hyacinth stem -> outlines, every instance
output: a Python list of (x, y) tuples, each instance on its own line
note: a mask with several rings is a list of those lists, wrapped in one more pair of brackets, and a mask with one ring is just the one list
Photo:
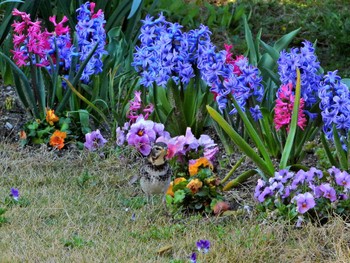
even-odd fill
[(223, 189), (223, 191), (227, 191), (233, 188), (238, 186), (249, 178), (259, 172), (256, 170), (249, 170), (239, 175), (239, 176), (228, 183), (227, 183)]
[(246, 156), (242, 156), (236, 163), (228, 173), (222, 181), (221, 179), (221, 184), (225, 183), (232, 175), (238, 168), (242, 163), (245, 160)]
[(296, 132), (298, 119), (301, 91), (301, 86), (300, 71), (297, 67), (296, 73), (297, 71), (297, 77), (295, 93), (295, 98), (293, 108), (292, 118), (288, 135), (285, 146), (283, 150), (280, 165), (280, 169), (285, 169), (287, 165), (293, 145)]

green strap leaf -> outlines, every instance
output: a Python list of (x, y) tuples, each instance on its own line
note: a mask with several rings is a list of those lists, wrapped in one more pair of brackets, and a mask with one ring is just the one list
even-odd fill
[(69, 81), (68, 79), (63, 78), (64, 81), (66, 81), (69, 88), (83, 101), (87, 104), (100, 115), (106, 124), (108, 125), (109, 123), (107, 119), (107, 118), (103, 112), (87, 99), (73, 87), (73, 86)]
[(341, 140), (337, 130), (335, 124), (333, 124), (333, 134), (334, 142), (338, 159), (341, 167), (344, 170), (348, 170), (348, 162), (346, 153), (342, 146)]
[(210, 115), (220, 126), (229, 136), (239, 149), (249, 157), (266, 175), (270, 177), (273, 176), (274, 172), (273, 167), (269, 167), (266, 163), (253, 149), (225, 120), (217, 111), (208, 105), (207, 104), (207, 109)]
[(142, 0), (133, 0), (130, 12), (127, 18), (128, 19), (129, 19), (134, 16), (134, 15), (140, 6), (142, 2)]

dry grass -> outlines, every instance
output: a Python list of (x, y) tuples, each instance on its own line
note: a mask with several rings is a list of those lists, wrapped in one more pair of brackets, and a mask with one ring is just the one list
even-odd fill
[[(0, 144), (0, 200), (4, 200), (12, 186), (18, 188), (22, 196), (31, 202), (27, 207), (13, 206), (5, 214), (10, 223), (0, 226), (0, 262), (159, 262), (188, 262), (188, 257), (195, 248), (195, 242), (199, 239), (208, 239), (213, 243), (209, 253), (203, 262), (350, 262), (350, 253), (349, 249), (350, 235), (348, 225), (338, 218), (323, 227), (308, 226), (301, 230), (284, 223), (275, 223), (261, 224), (255, 218), (183, 216), (171, 217), (166, 214), (161, 204), (146, 204), (145, 199), (137, 187), (131, 187), (125, 181), (136, 171), (117, 156), (111, 156), (106, 159), (101, 159), (96, 156), (83, 154), (79, 155), (67, 154), (60, 158), (50, 152), (16, 152), (16, 148), (9, 144)], [(157, 254), (158, 249), (169, 245), (173, 246), (171, 250), (161, 255)], [(81, 183), (85, 173), (90, 176), (85, 183)], [(132, 220), (132, 213), (137, 217)]]

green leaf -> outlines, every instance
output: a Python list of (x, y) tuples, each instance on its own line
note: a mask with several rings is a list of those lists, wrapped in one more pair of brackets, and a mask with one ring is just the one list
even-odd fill
[(185, 198), (186, 196), (186, 194), (184, 190), (179, 190), (175, 192), (174, 195), (174, 204), (181, 204)]
[(335, 167), (339, 166), (339, 165), (334, 158), (329, 147), (324, 134), (322, 131), (320, 138), (321, 136), (321, 141), (325, 151), (327, 157), (332, 166), (337, 166)]
[(251, 64), (256, 66), (257, 64), (257, 53), (253, 39), (252, 33), (250, 29), (247, 20), (247, 18), (244, 14), (243, 16), (243, 20), (245, 33), (245, 37), (248, 48), (249, 57), (249, 61)]
[(252, 176), (258, 173), (258, 171), (254, 169), (255, 170), (250, 170), (246, 171), (239, 175), (239, 176), (228, 183), (227, 183), (223, 189), (223, 191), (227, 191), (233, 188), (238, 186)]
[(276, 41), (274, 45), (274, 49), (278, 51), (279, 52), (287, 48), (288, 46), (292, 41), (294, 37), (298, 34), (301, 29), (302, 28), (299, 28), (283, 36), (278, 40)]
[(335, 146), (338, 159), (340, 163), (340, 167), (344, 170), (348, 170), (348, 163), (347, 156), (345, 151), (342, 147), (342, 143), (341, 143), (339, 135), (337, 130), (335, 124), (333, 124), (333, 137)]
[(274, 172), (273, 167), (269, 166), (253, 149), (225, 120), (217, 111), (208, 105), (207, 104), (207, 109), (210, 115), (229, 136), (239, 149), (249, 157), (265, 174), (269, 176), (273, 176)]
[(9, 65), (10, 65), (13, 71), (13, 73), (18, 79), (16, 82), (15, 88), (20, 98), (24, 105), (29, 107), (33, 114), (35, 118), (39, 118), (40, 120), (40, 114), (34, 96), (30, 83), (28, 79), (22, 70), (7, 56), (1, 52), (0, 51), (0, 56), (4, 58)]
[(340, 81), (347, 85), (348, 88), (350, 88), (350, 78), (344, 78)]
[(89, 133), (91, 131), (90, 127), (89, 116), (89, 112), (86, 110), (81, 109), (77, 112), (79, 113), (79, 117), (81, 128), (83, 134)]
[(14, 3), (12, 2), (20, 3), (24, 3), (24, 1), (18, 0), (7, 0), (0, 2), (0, 5), (8, 3)]
[(133, 0), (130, 12), (127, 18), (128, 19), (129, 19), (134, 16), (134, 15), (140, 6), (142, 2), (142, 0)]
[(93, 104), (80, 93), (79, 93), (67, 79), (63, 78), (66, 82), (69, 88), (83, 101), (87, 104), (99, 114), (107, 125), (109, 125), (109, 121), (108, 123), (107, 118), (103, 112)]
[(240, 106), (238, 104), (234, 96), (231, 96), (232, 101), (238, 113), (242, 119), (251, 139), (253, 140), (256, 146), (263, 157), (264, 160), (271, 173), (273, 174), (274, 172), (273, 164), (264, 144), (263, 143), (260, 138), (258, 134), (249, 120), (246, 114), (242, 110)]

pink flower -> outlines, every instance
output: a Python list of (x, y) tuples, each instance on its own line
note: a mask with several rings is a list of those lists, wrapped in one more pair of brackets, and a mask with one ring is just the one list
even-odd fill
[(18, 34), (22, 34), (22, 33), (26, 27), (26, 23), (24, 22), (20, 22), (14, 21), (12, 25), (11, 25), (13, 28), (14, 32)]
[(24, 12), (19, 11), (18, 9), (14, 8), (14, 10), (12, 12), (13, 16), (21, 16), (22, 20), (24, 20), (25, 23), (26, 21), (26, 23), (30, 21), (30, 14), (28, 14)]
[(57, 36), (63, 35), (64, 34), (69, 33), (69, 28), (68, 26), (64, 27), (64, 23), (68, 21), (68, 19), (65, 15), (62, 19), (57, 25), (56, 20), (56, 16), (51, 16), (53, 17), (49, 17), (49, 21), (50, 21), (54, 24), (55, 28), (55, 32)]
[[(277, 131), (285, 126), (287, 131), (289, 131), (289, 128), (292, 117), (294, 102), (294, 96), (292, 93), (292, 83), (286, 84), (288, 85), (283, 85), (278, 93), (278, 97), (276, 101), (276, 104), (274, 109), (275, 113), (274, 119), (275, 127)], [(307, 120), (303, 111), (304, 105), (304, 100), (302, 97), (300, 100), (297, 125), (303, 130), (306, 125)]]

